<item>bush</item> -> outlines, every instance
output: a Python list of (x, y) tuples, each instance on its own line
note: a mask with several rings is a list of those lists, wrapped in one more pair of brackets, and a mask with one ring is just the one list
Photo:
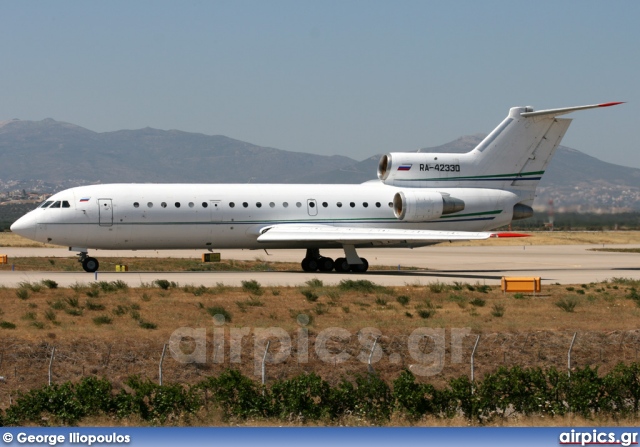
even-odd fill
[(3, 321), (1, 322), (0, 323), (0, 328), (7, 329), (15, 329), (16, 327), (17, 326), (13, 323), (7, 321)]
[(556, 306), (560, 308), (566, 312), (574, 312), (575, 308), (578, 304), (578, 301), (576, 297), (563, 297), (558, 301), (554, 303)]
[(504, 315), (505, 311), (505, 306), (501, 304), (497, 303), (495, 303), (492, 308), (492, 310), (491, 314), (495, 317), (501, 317)]
[(58, 283), (54, 281), (49, 279), (46, 279), (41, 281), (42, 285), (50, 289), (55, 289), (58, 287)]
[(396, 298), (396, 301), (402, 305), (402, 306), (406, 306), (409, 302), (410, 301), (410, 297), (405, 295), (401, 295)]
[(241, 282), (243, 290), (255, 295), (262, 295), (264, 292), (261, 287), (260, 283), (255, 280), (250, 280), (246, 281)]
[(98, 326), (106, 324), (110, 324), (112, 323), (112, 319), (106, 315), (101, 315), (103, 316), (98, 316), (94, 318), (93, 319), (94, 324), (98, 325)]
[(347, 291), (351, 291), (363, 293), (372, 293), (378, 291), (383, 291), (387, 288), (377, 285), (372, 282), (368, 280), (341, 280), (338, 286), (340, 290)]
[(304, 295), (308, 302), (316, 302), (319, 298), (319, 296), (317, 294), (310, 290), (301, 290), (302, 295)]
[(213, 306), (206, 309), (207, 313), (213, 317), (217, 315), (221, 315), (225, 318), (225, 322), (229, 323), (230, 322), (232, 321), (232, 315), (222, 306)]
[(176, 283), (172, 281), (171, 282), (167, 280), (163, 279), (158, 279), (160, 280), (156, 280), (152, 283), (154, 284), (158, 287), (163, 290), (167, 290), (172, 287), (174, 288), (178, 286), (177, 285)]

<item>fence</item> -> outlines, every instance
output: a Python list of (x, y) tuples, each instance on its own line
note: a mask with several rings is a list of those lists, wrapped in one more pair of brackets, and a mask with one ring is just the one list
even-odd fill
[[(381, 335), (365, 344), (354, 333), (348, 340), (331, 339), (325, 346), (337, 358), (332, 362), (320, 359), (314, 347), (318, 335), (311, 333), (308, 340), (308, 352), (302, 353), (296, 334), (292, 334), (291, 353), (284, 359), (273, 364), (274, 354), (283, 348), (278, 339), (268, 339), (269, 349), (255, 353), (255, 338), (251, 335), (242, 338), (238, 356), (231, 358), (229, 338), (223, 346), (213, 344), (212, 337), (207, 338), (207, 361), (203, 363), (181, 363), (175, 360), (169, 347), (163, 360), (164, 343), (145, 340), (131, 340), (112, 344), (86, 340), (64, 342), (55, 340), (36, 344), (17, 339), (4, 338), (0, 353), (0, 407), (6, 408), (17, 393), (53, 382), (75, 381), (87, 375), (105, 377), (117, 385), (132, 375), (139, 375), (158, 383), (161, 375), (165, 383), (195, 383), (207, 376), (215, 376), (225, 368), (235, 368), (259, 382), (261, 376), (255, 374), (256, 358), (259, 372), (264, 361), (266, 381), (287, 378), (306, 372), (315, 372), (332, 384), (351, 373), (364, 373), (373, 369), (384, 380), (391, 382), (405, 369), (415, 371), (419, 364), (408, 346), (410, 340), (407, 334)], [(474, 374), (477, 381), (501, 366), (542, 367), (553, 367), (561, 371), (567, 371), (569, 350), (575, 333), (575, 341), (570, 353), (571, 369), (597, 365), (601, 374), (607, 373), (619, 362), (629, 363), (639, 361), (640, 330), (605, 332), (543, 331), (523, 333), (481, 333), (474, 356)], [(470, 334), (462, 338), (459, 352), (450, 344), (451, 332), (446, 330), (444, 348), (439, 350), (433, 340), (425, 339), (418, 348), (422, 353), (430, 355), (436, 367), (430, 375), (418, 377), (419, 381), (442, 387), (451, 377), (471, 376), (471, 356), (478, 334)], [(345, 354), (339, 361), (337, 354)]]

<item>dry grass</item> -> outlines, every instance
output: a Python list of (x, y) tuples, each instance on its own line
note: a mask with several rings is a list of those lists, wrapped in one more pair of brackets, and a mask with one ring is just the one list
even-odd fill
[[(343, 375), (366, 371), (366, 363), (358, 359), (368, 357), (370, 342), (357, 337), (369, 328), (379, 329), (382, 358), (374, 366), (385, 380), (392, 381), (404, 369), (417, 362), (408, 350), (408, 337), (417, 328), (446, 328), (446, 350), (443, 369), (436, 375), (422, 379), (441, 386), (450, 378), (469, 374), (469, 356), (476, 334), (482, 335), (475, 361), (478, 378), (500, 366), (518, 365), (566, 368), (566, 354), (573, 332), (579, 332), (572, 358), (574, 366), (599, 365), (603, 374), (620, 361), (637, 361), (640, 336), (637, 326), (640, 310), (635, 300), (628, 298), (640, 284), (636, 281), (618, 281), (580, 286), (546, 286), (542, 297), (505, 295), (494, 289), (482, 294), (473, 284), (459, 284), (436, 293), (429, 286), (379, 287), (367, 292), (323, 286), (317, 283), (302, 287), (263, 287), (264, 293), (257, 298), (241, 288), (188, 286), (163, 289), (156, 287), (109, 290), (109, 285), (51, 289), (33, 284), (24, 284), (23, 289), (30, 289), (28, 299), (18, 299), (17, 289), (0, 288), (0, 321), (15, 324), (16, 329), (0, 328), (3, 343), (0, 361), (0, 374), (7, 379), (0, 389), (0, 407), (6, 407), (15, 393), (46, 384), (50, 352), (55, 345), (54, 380), (60, 382), (91, 374), (108, 377), (118, 385), (129, 375), (138, 374), (157, 381), (159, 359), (163, 345), (179, 327), (204, 328), (207, 335), (207, 362), (203, 364), (183, 364), (169, 356), (165, 362), (165, 381), (194, 383), (227, 367), (238, 367), (246, 374), (254, 376), (256, 356), (261, 358), (261, 351), (255, 348), (255, 329), (282, 328), (291, 337), (292, 353), (284, 362), (267, 366), (269, 379), (280, 378), (313, 371), (335, 384)], [(347, 352), (351, 358), (343, 363), (321, 361), (315, 349), (318, 334), (331, 327), (345, 328), (351, 336), (347, 341), (333, 337), (327, 345), (333, 353)], [(462, 343), (463, 363), (452, 363), (451, 334), (457, 328), (470, 328)], [(300, 314), (310, 317), (308, 361), (300, 361)], [(241, 363), (232, 363), (229, 349), (231, 331), (249, 328), (241, 343)], [(213, 329), (225, 333), (224, 363), (214, 363)], [(216, 326), (208, 309), (220, 306), (232, 316), (223, 326)], [(565, 296), (575, 296), (579, 302), (573, 313), (565, 312), (554, 303)], [(301, 291), (311, 288), (320, 297), (314, 302), (308, 301)], [(491, 316), (494, 303), (505, 307), (503, 317)], [(193, 348), (193, 340), (185, 339), (181, 345), (186, 354)], [(409, 296), (409, 302), (403, 306), (396, 301), (396, 296)], [(425, 308), (436, 312), (424, 320), (419, 315)], [(470, 301), (480, 298), (487, 302), (483, 307), (473, 306)], [(112, 322), (98, 325), (94, 319), (107, 316)], [(271, 352), (277, 352), (280, 346), (278, 339), (272, 339)], [(147, 329), (142, 323), (154, 324), (156, 329)], [(428, 344), (420, 348), (430, 352), (434, 348)]]

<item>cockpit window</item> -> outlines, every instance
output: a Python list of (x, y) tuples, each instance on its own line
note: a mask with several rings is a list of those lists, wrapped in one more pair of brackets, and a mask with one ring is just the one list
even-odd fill
[(46, 208), (50, 206), (50, 205), (54, 202), (49, 200), (50, 201), (46, 201), (39, 207), (42, 208)]
[(56, 201), (49, 207), (52, 208), (60, 208), (61, 206), (61, 201)]
[(62, 201), (62, 208), (70, 208), (70, 204), (69, 202), (65, 200), (66, 201)]

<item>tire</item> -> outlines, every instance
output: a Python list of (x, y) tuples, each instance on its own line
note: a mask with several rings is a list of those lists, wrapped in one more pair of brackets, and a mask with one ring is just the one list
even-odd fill
[(356, 264), (349, 266), (351, 267), (351, 271), (355, 273), (363, 273), (367, 271), (369, 266), (368, 262), (365, 258), (361, 258), (362, 264)]
[(302, 260), (301, 265), (303, 271), (308, 272), (314, 272), (318, 270), (318, 262), (316, 259), (307, 257)]
[(318, 261), (318, 267), (321, 272), (329, 272), (333, 270), (334, 268), (334, 263), (333, 259), (326, 257), (321, 257)]
[(96, 272), (99, 268), (99, 263), (97, 259), (90, 257), (86, 257), (82, 262), (82, 266), (85, 271), (91, 273)]
[(337, 258), (334, 263), (334, 267), (336, 272), (344, 273), (349, 271), (350, 267), (346, 259), (347, 258)]

